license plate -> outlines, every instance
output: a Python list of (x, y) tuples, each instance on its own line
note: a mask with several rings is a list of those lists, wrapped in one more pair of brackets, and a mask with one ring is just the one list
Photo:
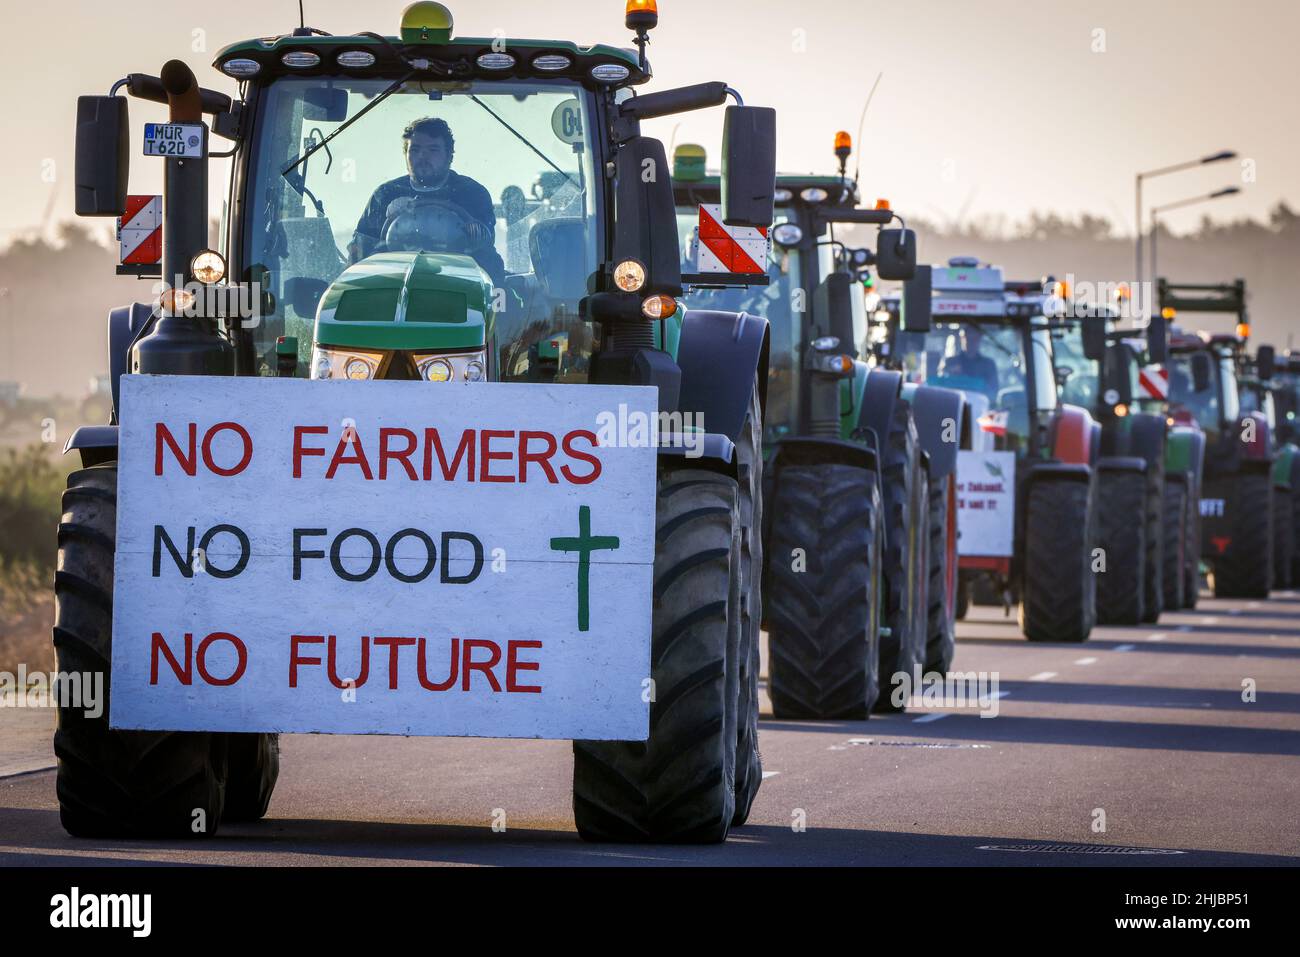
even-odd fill
[(204, 129), (201, 124), (166, 124), (146, 123), (144, 130), (144, 155), (180, 158), (205, 156), (205, 142)]

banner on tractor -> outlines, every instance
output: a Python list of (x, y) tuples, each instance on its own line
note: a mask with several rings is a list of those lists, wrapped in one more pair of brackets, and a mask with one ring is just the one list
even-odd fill
[(440, 385), (399, 381), (368, 382), (124, 375), (119, 470), (110, 724), (127, 729), (340, 733), (644, 740), (648, 733), (657, 451), (653, 440), (631, 441), (607, 427), (611, 415), (657, 420), (657, 390), (643, 387), (521, 384)]
[(1014, 550), (1016, 461), (1014, 452), (989, 452), (959, 451), (957, 456), (958, 556), (979, 556), (1010, 557)]

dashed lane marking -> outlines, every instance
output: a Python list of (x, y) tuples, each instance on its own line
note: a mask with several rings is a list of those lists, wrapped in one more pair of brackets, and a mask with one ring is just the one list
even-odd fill
[(1057, 676), (1056, 672), (1047, 671), (1039, 673), (1030, 677), (1029, 681), (1047, 681)]
[(1164, 641), (1169, 636), (1165, 633), (1156, 633), (1147, 637), (1146, 641), (1155, 642)]
[(1085, 657), (1075, 661), (1075, 664), (1080, 665), (1090, 665), (1095, 663), (1099, 660), (1095, 657)]
[(943, 712), (937, 712), (924, 715), (913, 719), (913, 723), (929, 723), (948, 717), (950, 714)]
[(766, 770), (762, 772), (762, 780), (766, 780), (772, 777), (779, 775), (782, 772), (776, 771), (766, 771)]

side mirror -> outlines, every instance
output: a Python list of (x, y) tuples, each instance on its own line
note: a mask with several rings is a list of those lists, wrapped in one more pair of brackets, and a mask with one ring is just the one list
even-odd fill
[(910, 280), (914, 277), (917, 266), (917, 247), (915, 233), (909, 229), (881, 229), (878, 234), (877, 249), (877, 272), (881, 279), (896, 281)]
[(303, 102), (303, 121), (332, 122), (343, 122), (348, 116), (348, 91), (340, 87), (314, 87), (304, 91)]
[(1213, 375), (1213, 364), (1209, 355), (1204, 352), (1194, 352), (1191, 357), (1191, 367), (1193, 387), (1194, 391), (1198, 393), (1207, 391), (1211, 388)]
[(1131, 379), (1129, 374), (1132, 355), (1127, 345), (1123, 343), (1116, 343), (1105, 349), (1103, 385), (1103, 397), (1107, 405), (1131, 404), (1133, 400)]
[(904, 332), (928, 333), (931, 328), (932, 286), (932, 267), (928, 264), (916, 266), (914, 276), (905, 282), (900, 303), (900, 325)]
[(721, 173), (722, 212), (725, 225), (768, 228), (773, 222), (776, 169), (776, 116), (774, 108), (731, 106), (726, 109), (723, 137), (723, 163)]
[(121, 216), (125, 212), (128, 182), (129, 160), (128, 110), (126, 98), (117, 96), (79, 96), (77, 103), (75, 150), (75, 213), (79, 216)]
[[(682, 293), (680, 251), (676, 222), (676, 209), (666, 152), (661, 140), (636, 135), (619, 149), (616, 161), (616, 219), (618, 227), (615, 233), (614, 263), (630, 259), (643, 263), (647, 272), (647, 281), (642, 295), (659, 294), (678, 296)], [(644, 169), (664, 171), (666, 175), (655, 175), (647, 181), (643, 174)]]
[(1148, 363), (1153, 364), (1162, 364), (1166, 362), (1168, 357), (1168, 321), (1161, 315), (1153, 315), (1150, 320), (1147, 331), (1147, 343)]
[(1257, 351), (1256, 362), (1258, 378), (1262, 381), (1272, 380), (1276, 372), (1276, 355), (1275, 348), (1270, 345), (1260, 345)]
[(856, 356), (856, 346), (854, 339), (852, 291), (853, 281), (851, 276), (844, 272), (836, 272), (828, 275), (815, 291), (816, 307), (822, 315), (828, 316), (828, 326), (825, 333), (839, 339), (841, 352)]
[(1080, 320), (1081, 324), (1082, 344), (1085, 357), (1093, 361), (1103, 361), (1107, 355), (1106, 320), (1098, 317), (1086, 317)]
[(1072, 375), (1074, 370), (1066, 366), (1054, 366), (1054, 373), (1055, 380), (1059, 389), (1063, 389)]
[(315, 319), (318, 303), (329, 285), (326, 281), (311, 277), (292, 277), (285, 282), (285, 297), (299, 317)]

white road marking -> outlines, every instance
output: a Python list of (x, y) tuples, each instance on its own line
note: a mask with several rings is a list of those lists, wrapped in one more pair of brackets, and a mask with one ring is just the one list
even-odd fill
[(1057, 676), (1057, 672), (1042, 672), (1030, 677), (1028, 680), (1033, 681), (1046, 681)]
[(762, 780), (766, 780), (771, 777), (778, 776), (781, 772), (777, 771), (763, 771), (762, 776)]
[(1075, 661), (1075, 664), (1080, 665), (1091, 665), (1099, 660), (1095, 657), (1085, 657)]
[(1136, 645), (1132, 644), (1122, 644), (1113, 649), (1114, 651), (1119, 652), (1126, 652), (1131, 651), (1136, 649)]
[(843, 746), (833, 746), (828, 746), (827, 750), (836, 751), (840, 751), (847, 750), (847, 748)]
[(1261, 607), (1261, 603), (1257, 601), (1252, 601), (1248, 603), (1247, 607), (1251, 609), (1256, 609)]
[(1214, 625), (1218, 623), (1218, 617), (1206, 617), (1201, 620), (1201, 624), (1206, 625)]
[(935, 713), (927, 714), (913, 719), (913, 723), (927, 723), (936, 721), (949, 716), (949, 714), (945, 712), (937, 712)]
[(1169, 636), (1165, 633), (1156, 633), (1148, 636), (1147, 641), (1156, 642), (1163, 641)]

